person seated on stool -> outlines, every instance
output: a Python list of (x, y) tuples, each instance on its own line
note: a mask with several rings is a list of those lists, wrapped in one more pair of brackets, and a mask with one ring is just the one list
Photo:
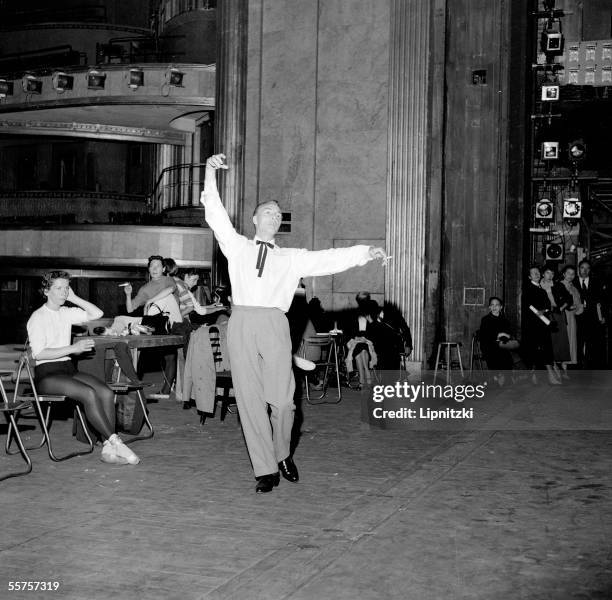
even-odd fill
[(503, 313), (503, 302), (499, 297), (493, 296), (489, 300), (489, 313), (482, 318), (479, 331), (479, 338), (481, 351), (489, 369), (496, 372), (494, 379), (500, 387), (504, 385), (505, 381), (504, 371), (512, 371), (514, 361), (510, 349), (516, 349), (518, 344), (511, 344), (512, 334), (512, 328), (510, 323)]
[[(95, 343), (92, 339), (82, 338), (71, 344), (71, 330), (73, 325), (101, 318), (103, 313), (98, 307), (76, 295), (70, 287), (70, 274), (63, 271), (52, 271), (43, 276), (41, 291), (47, 302), (35, 311), (28, 320), (27, 327), (32, 356), (36, 362), (34, 378), (38, 393), (43, 394), (66, 396), (78, 402), (82, 406), (88, 423), (103, 443), (101, 461), (113, 464), (138, 464), (139, 457), (126, 446), (115, 432), (115, 417), (114, 394), (103, 381), (89, 374), (77, 372), (71, 360), (71, 355), (78, 355), (93, 350)], [(67, 301), (76, 306), (68, 308), (64, 305)]]
[(206, 161), (204, 189), (200, 198), (206, 210), (205, 217), (227, 259), (233, 299), (232, 314), (229, 321), (227, 337), (235, 394), (247, 447), (257, 481), (255, 492), (260, 493), (270, 492), (280, 481), (279, 471), (287, 481), (298, 482), (299, 474), (290, 454), (290, 441), (295, 409), (293, 399), (295, 384), (292, 369), (291, 341), (287, 319), (284, 313), (288, 310), (301, 277), (327, 275), (340, 272), (354, 266), (363, 265), (376, 258), (387, 259), (383, 249), (363, 245), (318, 251), (280, 247), (274, 242), (282, 221), (282, 214), (277, 201), (270, 200), (259, 204), (254, 210), (255, 239), (250, 239), (236, 232), (220, 199), (216, 183), (216, 169), (227, 169), (224, 154), (216, 154)]

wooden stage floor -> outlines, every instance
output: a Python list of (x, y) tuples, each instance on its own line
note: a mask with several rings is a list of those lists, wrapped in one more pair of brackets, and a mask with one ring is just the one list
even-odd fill
[[(0, 537), (0, 598), (195, 600), (199, 599), (290, 600), (391, 599), (527, 599), (612, 598), (612, 435), (593, 427), (521, 426), (525, 411), (516, 411), (496, 429), (446, 431), (374, 428), (359, 421), (364, 392), (347, 391), (340, 405), (303, 406), (302, 435), (294, 458), (302, 476), (298, 485), (283, 481), (271, 494), (255, 495), (253, 478), (236, 415), (229, 415), (224, 423), (211, 418), (201, 427), (194, 409), (185, 412), (175, 401), (149, 403), (156, 437), (133, 445), (142, 462), (136, 467), (101, 464), (98, 452), (62, 463), (51, 463), (43, 449), (31, 452), (35, 468), (30, 475), (0, 483), (2, 526)], [(604, 383), (587, 391), (577, 384), (559, 388), (522, 386), (489, 394), (479, 406), (495, 419), (510, 406), (526, 408), (548, 402), (580, 403), (586, 396), (607, 402), (610, 386)], [(59, 589), (53, 592), (8, 592), (10, 581), (58, 581)], [(64, 447), (69, 438), (71, 421), (57, 421), (53, 429)], [(20, 460), (1, 455), (0, 469)]]

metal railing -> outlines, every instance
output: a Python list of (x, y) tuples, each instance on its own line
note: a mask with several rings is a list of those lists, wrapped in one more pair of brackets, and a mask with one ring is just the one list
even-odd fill
[(199, 195), (203, 187), (204, 178), (203, 171), (206, 163), (183, 163), (164, 168), (160, 173), (149, 197), (149, 201), (153, 214), (159, 214), (169, 209), (199, 206)]
[(161, 2), (157, 15), (159, 26), (163, 27), (170, 20), (184, 13), (199, 10), (211, 10), (216, 8), (217, 4), (217, 0), (165, 0)]
[(50, 191), (36, 190), (24, 191), (0, 191), (0, 226), (33, 226), (51, 223), (63, 224), (80, 223), (109, 223), (136, 224), (148, 222), (153, 216), (144, 195), (68, 190), (56, 190)]

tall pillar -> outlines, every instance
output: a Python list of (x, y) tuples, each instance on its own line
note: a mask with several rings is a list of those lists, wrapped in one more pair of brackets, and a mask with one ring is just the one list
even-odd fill
[(394, 257), (385, 270), (385, 297), (400, 309), (412, 331), (414, 348), (411, 360), (422, 363), (424, 356), (425, 257), (426, 243), (427, 173), (428, 150), (427, 146), (430, 24), (430, 3), (419, 0), (391, 0), (391, 21), (389, 83), (389, 114), (386, 243), (387, 252)]
[[(244, 195), (244, 158), (246, 106), (247, 44), (248, 0), (225, 0), (217, 3), (217, 23), (216, 97), (215, 116), (215, 153), (225, 153), (230, 169), (218, 171), (218, 181), (221, 198), (235, 227), (241, 231), (241, 211)], [(219, 283), (223, 278), (223, 258), (216, 244), (213, 260), (213, 283)]]

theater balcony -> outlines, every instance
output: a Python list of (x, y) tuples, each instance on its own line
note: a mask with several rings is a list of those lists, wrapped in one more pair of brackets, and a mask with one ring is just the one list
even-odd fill
[(181, 266), (210, 267), (213, 240), (209, 230), (202, 227), (203, 218), (197, 206), (201, 184), (199, 155), (211, 145), (215, 87), (215, 65), (188, 64), (135, 64), (127, 63), (93, 68), (73, 67), (62, 70), (42, 70), (0, 83), (0, 178), (0, 226), (2, 230), (0, 275), (38, 272), (47, 265), (80, 269), (85, 276), (100, 277), (109, 275), (105, 271), (132, 273), (144, 264), (151, 253), (175, 257)]

